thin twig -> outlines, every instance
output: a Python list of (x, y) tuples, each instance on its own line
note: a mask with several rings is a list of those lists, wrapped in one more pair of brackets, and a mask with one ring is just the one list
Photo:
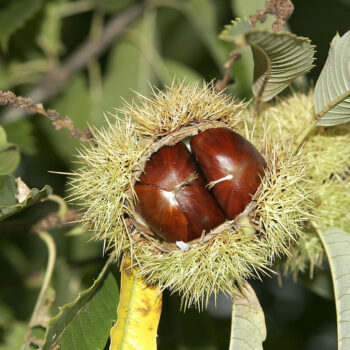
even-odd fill
[(32, 226), (31, 231), (37, 232), (42, 231), (48, 231), (53, 229), (74, 223), (75, 223), (80, 221), (82, 217), (81, 213), (77, 212), (77, 211), (72, 209), (68, 209), (63, 219), (60, 217), (58, 213), (53, 213), (49, 214), (37, 222)]
[[(86, 41), (62, 63), (62, 65), (46, 74), (39, 85), (28, 94), (33, 100), (44, 102), (57, 95), (66, 85), (69, 82), (73, 75), (85, 68), (91, 60), (101, 55), (111, 44), (116, 38), (121, 36), (127, 27), (143, 13), (144, 7), (144, 3), (138, 3), (130, 7), (109, 21), (105, 27), (101, 35), (95, 38)], [(21, 114), (15, 111), (9, 111), (3, 115), (2, 120), (4, 122), (14, 121), (20, 118)]]
[(262, 100), (264, 91), (267, 84), (268, 78), (266, 74), (262, 83), (257, 96), (256, 97), (254, 108), (253, 116), (255, 117), (258, 116), (259, 112), (259, 110)]
[(10, 91), (4, 92), (0, 90), (0, 106), (5, 106), (7, 105), (16, 109), (22, 110), (29, 114), (40, 114), (45, 116), (50, 119), (52, 123), (56, 130), (66, 129), (70, 130), (70, 134), (72, 138), (76, 138), (84, 142), (88, 142), (92, 140), (93, 136), (92, 132), (90, 128), (87, 128), (84, 132), (74, 127), (73, 121), (67, 116), (60, 118), (58, 112), (54, 110), (50, 109), (45, 109), (41, 103), (36, 103), (30, 98), (25, 98), (20, 96), (16, 96), (13, 92)]
[(242, 48), (238, 47), (237, 48), (232, 51), (231, 50), (230, 56), (231, 56), (230, 60), (226, 62), (224, 66), (225, 70), (225, 74), (222, 80), (218, 80), (215, 85), (215, 87), (217, 91), (221, 91), (225, 89), (226, 87), (235, 82), (234, 78), (231, 74), (231, 72), (233, 65), (237, 60), (241, 58), (241, 49)]

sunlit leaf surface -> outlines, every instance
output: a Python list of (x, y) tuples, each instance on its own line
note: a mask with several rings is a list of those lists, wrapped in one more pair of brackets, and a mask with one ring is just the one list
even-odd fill
[(320, 114), (321, 118), (318, 122), (318, 125), (330, 126), (348, 122), (350, 119), (350, 31), (349, 31), (341, 37), (337, 34), (332, 41), (327, 60), (315, 86), (314, 99), (316, 113)]

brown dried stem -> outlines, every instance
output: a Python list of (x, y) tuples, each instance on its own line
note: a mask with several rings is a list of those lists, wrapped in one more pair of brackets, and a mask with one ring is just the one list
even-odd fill
[(255, 15), (250, 16), (250, 20), (254, 28), (257, 22), (265, 23), (268, 13), (269, 14), (275, 15), (276, 19), (272, 25), (272, 29), (275, 31), (281, 30), (286, 22), (290, 17), (294, 11), (294, 7), (292, 1), (288, 0), (270, 0), (265, 2), (265, 9), (258, 10)]
[(242, 48), (238, 47), (237, 48), (230, 52), (230, 60), (226, 62), (224, 66), (225, 70), (225, 73), (223, 79), (216, 82), (215, 87), (217, 91), (221, 91), (225, 89), (226, 87), (235, 82), (234, 78), (231, 74), (231, 72), (233, 65), (237, 60), (241, 58), (241, 49)]
[(57, 111), (50, 109), (45, 109), (41, 103), (36, 103), (30, 98), (25, 98), (20, 96), (16, 96), (13, 92), (10, 91), (4, 92), (0, 90), (0, 106), (5, 106), (7, 105), (16, 109), (22, 110), (29, 114), (40, 114), (45, 116), (50, 119), (52, 123), (56, 130), (66, 129), (70, 130), (70, 134), (72, 138), (76, 138), (84, 142), (88, 142), (92, 140), (93, 136), (90, 128), (87, 128), (84, 132), (74, 127), (73, 121), (67, 116), (60, 119)]
[(66, 214), (63, 219), (56, 213), (51, 213), (41, 219), (32, 226), (31, 231), (36, 232), (48, 231), (67, 225), (80, 221), (82, 217), (81, 213), (73, 209), (68, 209)]

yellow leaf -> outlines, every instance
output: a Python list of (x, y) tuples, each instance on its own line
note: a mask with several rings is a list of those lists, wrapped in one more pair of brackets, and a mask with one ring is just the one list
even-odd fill
[(112, 328), (110, 334), (111, 341), (110, 350), (152, 350), (157, 348), (156, 341), (157, 332), (162, 306), (162, 296), (158, 287), (146, 284), (144, 280), (136, 276), (137, 268), (131, 268), (130, 259), (125, 257), (122, 262), (121, 273), (121, 282), (120, 299), (117, 314), (117, 322)]

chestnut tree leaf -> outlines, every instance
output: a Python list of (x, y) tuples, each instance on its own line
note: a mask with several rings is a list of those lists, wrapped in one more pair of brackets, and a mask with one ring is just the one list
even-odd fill
[(350, 348), (350, 273), (349, 269), (350, 263), (350, 233), (344, 231), (339, 228), (331, 228), (323, 232), (320, 232), (319, 235), (324, 247), (329, 263), (331, 271), (333, 282), (334, 293), (336, 305), (338, 336), (338, 350), (345, 350)]
[(332, 40), (329, 52), (328, 57), (315, 86), (314, 97), (315, 111), (320, 119), (317, 124), (325, 126), (330, 126), (348, 122), (350, 119), (350, 30), (341, 37), (337, 34)]
[(29, 193), (25, 199), (20, 203), (17, 202), (16, 196), (18, 192), (18, 187), (14, 175), (6, 175), (4, 176), (0, 176), (0, 221), (5, 219), (42, 200), (52, 193), (51, 187), (47, 185), (40, 190), (36, 188), (31, 189)]
[(234, 20), (232, 20), (230, 24), (225, 26), (224, 30), (220, 33), (219, 38), (219, 39), (224, 40), (230, 42), (232, 42), (237, 45), (241, 45), (245, 43), (245, 39), (244, 37), (247, 32), (252, 29), (252, 26), (250, 21), (246, 18), (237, 18)]
[(110, 14), (110, 13), (114, 13), (122, 10), (129, 6), (136, 1), (134, 0), (117, 0), (119, 1), (111, 0), (94, 0), (94, 6), (95, 6), (101, 11)]
[(245, 18), (237, 18), (231, 22), (231, 24), (225, 26), (225, 28), (219, 36), (219, 39), (230, 42), (237, 46), (239, 46), (242, 54), (241, 58), (235, 62), (232, 68), (232, 73), (235, 78), (239, 83), (231, 86), (231, 90), (234, 95), (246, 96), (246, 98), (250, 98), (252, 93), (251, 89), (253, 82), (253, 66), (254, 66), (252, 53), (250, 47), (246, 45), (245, 34), (252, 29), (251, 23), (248, 18), (244, 17)]
[(0, 345), (0, 350), (8, 350), (21, 349), (22, 344), (23, 346), (23, 341), (25, 337), (27, 329), (27, 323), (20, 321), (15, 321), (13, 322), (5, 323), (7, 327), (3, 340)]
[(102, 270), (98, 277), (90, 288), (80, 293), (74, 301), (61, 307), (59, 313), (50, 320), (47, 330), (42, 350), (56, 349), (65, 350), (103, 350), (107, 342), (109, 336), (109, 332), (116, 318), (119, 298), (119, 291), (118, 286), (112, 273), (109, 268), (114, 259), (109, 259)]
[(232, 307), (232, 318), (230, 342), (229, 350), (247, 350), (251, 349), (258, 350), (263, 350), (262, 342), (266, 339), (266, 329), (264, 313), (257, 297), (252, 287), (246, 282), (241, 295), (236, 295)]
[(254, 81), (252, 90), (255, 97), (263, 101), (268, 101), (283, 90), (296, 78), (310, 71), (313, 66), (314, 56), (314, 47), (308, 38), (300, 37), (288, 32), (276, 32), (265, 30), (251, 30), (246, 33), (245, 38), (247, 43), (251, 45), (254, 62)]
[(19, 148), (18, 146), (12, 143), (7, 143), (6, 145), (0, 148), (0, 175), (6, 175), (12, 173), (16, 170), (18, 166), (20, 161), (20, 157)]
[(36, 139), (34, 135), (34, 127), (32, 123), (27, 119), (22, 119), (12, 122), (8, 123), (4, 126), (9, 140), (14, 143), (18, 146), (21, 152), (27, 155), (34, 155), (37, 151), (36, 143)]
[(24, 0), (13, 0), (11, 1), (2, 1), (0, 4), (0, 44), (5, 47), (7, 43), (10, 36), (17, 30), (39, 10), (44, 0), (30, 0), (32, 1)]
[[(81, 73), (75, 75), (58, 98), (56, 98), (51, 107), (59, 112), (61, 116), (66, 115), (70, 116), (74, 123), (75, 127), (84, 130), (86, 129), (88, 123), (93, 124), (97, 124), (97, 121), (91, 119), (91, 101), (85, 76)], [(46, 118), (40, 118), (38, 121), (55, 151), (63, 160), (71, 165), (73, 159), (77, 148), (82, 144), (79, 140), (71, 138), (68, 130), (60, 130), (58, 131), (53, 128), (51, 121)]]
[(6, 146), (7, 140), (7, 136), (5, 131), (3, 127), (1, 125), (0, 127), (0, 148), (4, 146), (5, 144)]
[(11, 173), (15, 171), (19, 165), (20, 159), (19, 147), (15, 144), (7, 142), (7, 136), (5, 131), (1, 125), (0, 128), (0, 175), (6, 175)]
[(198, 37), (207, 48), (213, 59), (216, 63), (219, 69), (223, 69), (223, 64), (227, 59), (229, 52), (225, 46), (217, 39), (217, 20), (215, 4), (212, 0), (190, 0), (186, 1), (172, 0), (163, 0), (161, 1), (155, 1), (154, 4), (161, 7), (168, 7), (177, 10), (183, 14), (196, 32)]
[(169, 80), (164, 83), (170, 86), (173, 81), (175, 80), (181, 81), (185, 80), (187, 84), (188, 83), (199, 81), (203, 80), (203, 78), (200, 74), (200, 73), (196, 71), (192, 68), (186, 65), (185, 65), (178, 61), (170, 59), (164, 59), (164, 64), (167, 69), (169, 73)]
[(60, 53), (61, 55), (64, 51), (64, 45), (61, 38), (62, 20), (60, 13), (60, 9), (63, 3), (51, 2), (46, 5), (45, 10), (45, 15), (37, 38), (37, 42), (44, 51), (47, 54), (57, 58)]
[(117, 321), (111, 330), (110, 335), (111, 341), (110, 350), (131, 349), (139, 349), (156, 350), (157, 346), (156, 340), (157, 336), (157, 332), (162, 306), (162, 295), (158, 286), (146, 284), (145, 280), (141, 277), (137, 276), (137, 267), (131, 267), (131, 262), (129, 258), (124, 258), (122, 262), (121, 271), (121, 279), (120, 302), (118, 308)]

